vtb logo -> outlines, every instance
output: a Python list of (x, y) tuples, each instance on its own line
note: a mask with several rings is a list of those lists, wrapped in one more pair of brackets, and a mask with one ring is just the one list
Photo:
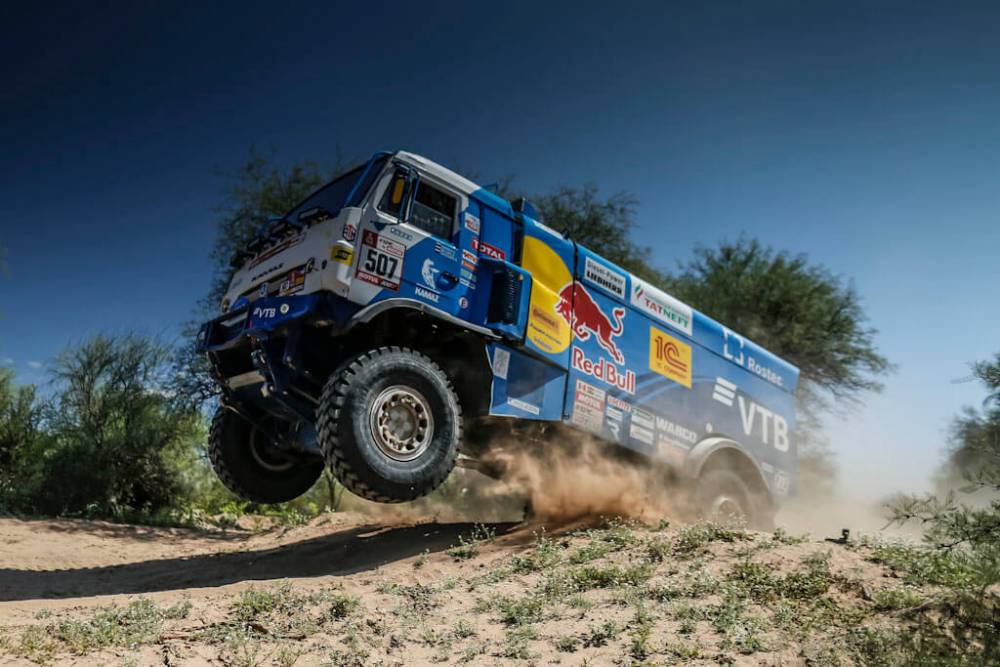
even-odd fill
[(613, 308), (613, 321), (605, 315), (596, 302), (582, 285), (572, 281), (562, 289), (559, 295), (559, 301), (555, 307), (556, 312), (571, 326), (576, 337), (585, 341), (593, 334), (600, 346), (607, 351), (618, 364), (624, 364), (624, 356), (613, 339), (623, 332), (622, 321), (625, 315), (625, 308)]

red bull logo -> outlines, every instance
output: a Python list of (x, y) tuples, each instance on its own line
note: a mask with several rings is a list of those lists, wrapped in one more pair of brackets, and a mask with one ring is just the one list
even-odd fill
[(636, 384), (636, 376), (633, 370), (622, 371), (603, 357), (595, 361), (588, 359), (581, 348), (575, 346), (572, 351), (571, 361), (574, 368), (609, 385), (631, 394), (635, 394)]
[(624, 356), (614, 341), (623, 331), (622, 321), (626, 312), (624, 308), (613, 308), (613, 321), (602, 311), (596, 302), (582, 285), (572, 281), (560, 291), (556, 311), (570, 326), (578, 339), (585, 341), (593, 334), (601, 348), (607, 351), (618, 364), (624, 364)]

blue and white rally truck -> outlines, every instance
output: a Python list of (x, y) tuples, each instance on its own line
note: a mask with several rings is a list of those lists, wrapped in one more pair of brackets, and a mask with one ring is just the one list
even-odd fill
[(528, 201), (511, 202), (424, 158), (407, 152), (381, 153), (323, 186), (281, 219), (270, 222), (233, 260), (234, 275), (221, 305), (222, 315), (204, 325), (199, 336), (223, 395), (211, 429), (210, 450), (213, 467), (227, 487), (244, 498), (261, 503), (285, 502), (309, 490), (327, 464), (347, 490), (378, 502), (407, 502), (438, 488), (458, 463), (475, 468), (490, 448), (489, 433), (502, 425), (561, 424), (564, 441), (580, 431), (595, 436), (615, 450), (665, 468), (690, 487), (698, 506), (711, 515), (739, 516), (759, 525), (768, 523), (781, 499), (790, 494), (795, 474), (794, 397), (799, 370), (756, 344), (544, 224)]

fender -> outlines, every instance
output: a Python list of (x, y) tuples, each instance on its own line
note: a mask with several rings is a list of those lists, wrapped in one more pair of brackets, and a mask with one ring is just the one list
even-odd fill
[(391, 309), (404, 308), (418, 311), (447, 322), (453, 325), (496, 340), (502, 339), (500, 335), (487, 328), (467, 322), (444, 311), (417, 300), (407, 298), (398, 297), (381, 300), (368, 305), (357, 312), (345, 323), (343, 330), (347, 331), (360, 324), (369, 322), (378, 315)]
[(682, 470), (683, 474), (691, 479), (698, 479), (705, 464), (712, 455), (725, 450), (731, 450), (738, 453), (745, 461), (749, 462), (756, 473), (762, 485), (771, 493), (767, 479), (755, 457), (750, 454), (739, 442), (726, 437), (717, 436), (706, 438), (698, 443), (689, 453), (686, 459)]

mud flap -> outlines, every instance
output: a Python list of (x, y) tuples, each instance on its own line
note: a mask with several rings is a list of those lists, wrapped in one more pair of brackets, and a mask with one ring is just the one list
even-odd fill
[(563, 400), (567, 378), (566, 371), (550, 364), (497, 343), (489, 343), (487, 349), (493, 378), (491, 389), (490, 415), (515, 417), (532, 420), (558, 420), (562, 418)]

